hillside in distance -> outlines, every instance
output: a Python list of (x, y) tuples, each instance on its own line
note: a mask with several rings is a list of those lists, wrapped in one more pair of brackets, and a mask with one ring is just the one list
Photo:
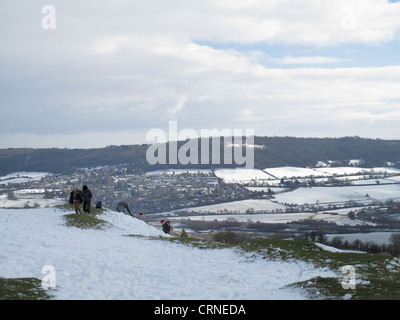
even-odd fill
[[(315, 166), (320, 162), (335, 161), (330, 165), (348, 165), (350, 160), (360, 160), (363, 167), (386, 166), (400, 166), (400, 141), (394, 140), (369, 139), (357, 137), (329, 138), (264, 137), (263, 137), (254, 136), (254, 167), (260, 169), (269, 167), (292, 166), (300, 167)], [(146, 158), (146, 152), (150, 144), (134, 145), (109, 146), (102, 148), (88, 149), (46, 148), (42, 149), (24, 148), (18, 148), (0, 149), (0, 174), (4, 175), (9, 173), (23, 171), (30, 171), (60, 173), (66, 173), (71, 172), (78, 168), (94, 167), (111, 165), (126, 164), (128, 172), (136, 173), (171, 168), (199, 168), (238, 167), (234, 160), (232, 164), (216, 164), (211, 161), (207, 164), (183, 164), (149, 164)], [(221, 159), (224, 159), (224, 149), (225, 139), (221, 137), (220, 142)], [(197, 143), (199, 160), (201, 156), (201, 143)], [(178, 144), (178, 151), (186, 142), (181, 140)], [(209, 145), (210, 151), (212, 147), (211, 141)], [(167, 143), (167, 153), (169, 147)]]
[(266, 149), (255, 149), (255, 167), (261, 169), (269, 167), (294, 166), (303, 167), (318, 165), (318, 161), (325, 162), (335, 161), (330, 165), (337, 166), (348, 165), (350, 160), (361, 160), (360, 164), (364, 167), (385, 166), (389, 165), (400, 166), (400, 140), (369, 139), (357, 137), (329, 138), (305, 138), (283, 137), (254, 137), (255, 145), (265, 145)]

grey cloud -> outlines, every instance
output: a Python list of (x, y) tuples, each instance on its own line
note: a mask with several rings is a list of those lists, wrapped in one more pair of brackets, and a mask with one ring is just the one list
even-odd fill
[[(400, 118), (395, 111), (399, 104), (399, 67), (354, 69), (329, 68), (271, 69), (257, 63), (251, 54), (230, 50), (219, 50), (194, 42), (199, 39), (227, 42), (244, 42), (281, 40), (290, 44), (294, 41), (281, 26), (288, 19), (294, 19), (291, 28), (298, 27), (297, 34), (301, 35), (313, 26), (310, 22), (279, 10), (286, 2), (273, 1), (267, 6), (255, 1), (252, 6), (229, 1), (216, 4), (212, 1), (195, 2), (181, 1), (63, 1), (53, 0), (57, 15), (57, 30), (43, 30), (40, 25), (42, 4), (35, 1), (14, 1), (0, 3), (0, 66), (1, 70), (0, 83), (1, 106), (0, 133), (5, 137), (13, 134), (24, 133), (41, 136), (89, 133), (93, 143), (97, 143), (94, 132), (105, 132), (117, 137), (117, 133), (165, 126), (169, 120), (178, 120), (182, 127), (203, 128), (255, 128), (257, 134), (323, 134), (342, 135), (346, 129), (359, 135), (381, 134), (384, 121), (390, 128)], [(321, 42), (334, 44), (341, 31), (330, 30), (330, 4), (325, 8), (300, 7), (308, 16), (320, 11), (328, 20), (328, 26), (318, 18), (315, 23), (321, 24), (321, 30), (329, 31)], [(261, 17), (273, 17), (277, 20), (276, 30), (254, 33), (258, 27), (268, 26)], [(389, 17), (384, 29), (397, 30), (398, 25), (384, 9), (381, 17)], [(309, 39), (318, 39), (318, 24), (308, 35)], [(343, 127), (337, 132), (337, 123)], [(377, 27), (377, 40), (381, 38)], [(385, 128), (383, 135), (391, 131)], [(301, 37), (297, 41), (307, 41)]]

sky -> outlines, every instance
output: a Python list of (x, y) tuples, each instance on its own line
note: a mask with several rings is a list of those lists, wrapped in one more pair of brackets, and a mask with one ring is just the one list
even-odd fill
[(14, 0), (0, 2), (0, 148), (32, 147), (37, 148), (94, 148), (112, 145), (151, 143), (145, 136), (153, 129), (160, 129), (168, 135), (171, 121), (176, 121), (178, 132), (188, 128), (200, 135), (201, 130), (252, 130), (259, 136), (332, 137), (354, 136), (385, 139), (400, 139), (400, 2), (383, 0), (159, 0), (134, 1), (122, 0), (106, 1)]

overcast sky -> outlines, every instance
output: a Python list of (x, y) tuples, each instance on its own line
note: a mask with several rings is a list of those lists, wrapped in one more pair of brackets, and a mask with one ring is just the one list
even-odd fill
[[(383, 0), (189, 0), (104, 1), (11, 0), (0, 2), (0, 147), (52, 147), (85, 148), (146, 142), (146, 133), (155, 127), (168, 131), (169, 121), (177, 121), (178, 130), (190, 128), (200, 133), (200, 129), (254, 129), (255, 135), (268, 136), (328, 137), (355, 136), (388, 139), (400, 139), (400, 2)], [(55, 10), (55, 20), (50, 11), (42, 10), (45, 5), (52, 5)]]

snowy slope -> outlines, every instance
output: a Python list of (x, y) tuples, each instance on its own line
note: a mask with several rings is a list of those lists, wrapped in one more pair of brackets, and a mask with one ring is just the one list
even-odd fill
[(53, 265), (56, 272), (56, 282), (55, 299), (305, 299), (298, 290), (282, 288), (288, 284), (318, 276), (327, 277), (338, 276), (328, 269), (314, 269), (313, 265), (298, 261), (290, 262), (270, 261), (266, 259), (247, 257), (233, 249), (201, 249), (152, 238), (125, 236), (131, 234), (158, 236), (163, 235), (161, 231), (138, 220), (120, 213), (110, 211), (97, 217), (113, 224), (102, 230), (85, 230), (65, 226), (63, 217), (66, 213), (54, 208), (42, 209), (0, 209), (0, 277), (10, 278), (19, 277), (35, 277), (42, 280), (45, 275), (40, 272), (44, 265)]

